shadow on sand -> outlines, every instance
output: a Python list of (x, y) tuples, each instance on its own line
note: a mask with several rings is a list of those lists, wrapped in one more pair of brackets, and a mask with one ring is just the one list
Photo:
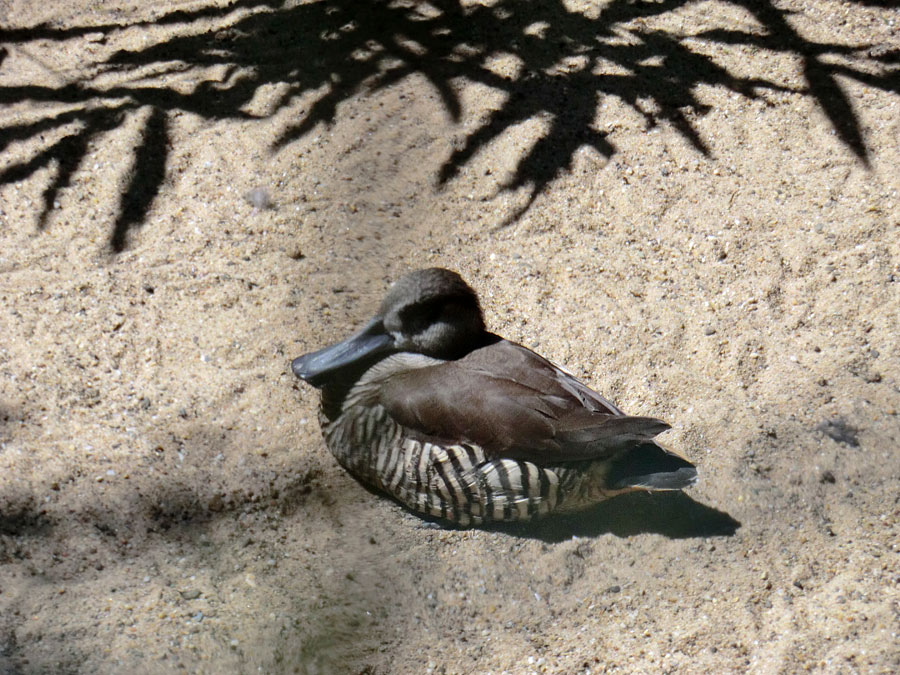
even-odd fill
[[(617, 149), (599, 127), (603, 100), (613, 96), (644, 119), (647, 130), (662, 123), (671, 127), (702, 155), (712, 152), (694, 123), (712, 110), (697, 94), (704, 87), (720, 87), (749, 99), (766, 99), (767, 92), (790, 91), (813, 99), (849, 151), (867, 165), (869, 150), (851, 100), (838, 78), (846, 78), (879, 89), (900, 94), (900, 50), (879, 44), (846, 44), (805, 38), (790, 22), (792, 11), (769, 0), (721, 0), (723, 12), (744, 12), (752, 29), (700, 28), (715, 23), (714, 16), (691, 11), (687, 0), (648, 2), (613, 0), (592, 15), (571, 11), (562, 0), (497, 1), (485, 6), (446, 0), (279, 2), (272, 0), (238, 0), (223, 7), (162, 11), (151, 19), (75, 25), (1, 26), (0, 34), (0, 105), (34, 104), (25, 115), (5, 115), (0, 124), (1, 184), (23, 181), (42, 169), (50, 169), (37, 224), (45, 228), (60, 193), (84, 167), (90, 146), (132, 119), (137, 129), (131, 166), (122, 169), (122, 188), (109, 242), (113, 252), (126, 248), (129, 231), (141, 225), (166, 177), (173, 117), (185, 111), (211, 121), (266, 119), (286, 108), (297, 113), (273, 141), (273, 149), (285, 147), (320, 125), (334, 123), (339, 105), (351, 97), (368, 94), (412, 76), (424, 77), (453, 121), (462, 118), (461, 82), (476, 83), (502, 93), (504, 101), (473, 127), (434, 171), (439, 185), (451, 180), (480, 150), (520, 123), (538, 119), (546, 126), (542, 138), (520, 152), (513, 175), (500, 189), (528, 188), (529, 200), (507, 222), (517, 219), (554, 178), (571, 167), (575, 152), (585, 145), (610, 158)], [(792, 55), (800, 65), (806, 86), (786, 87), (767, 72), (739, 72), (707, 54), (743, 54), (744, 50)], [(66, 47), (87, 55), (77, 66), (59, 73), (43, 63), (41, 53)], [(41, 65), (30, 80), (17, 82), (4, 72), (17, 58)], [(140, 35), (141, 48), (114, 51), (103, 46)], [(678, 31), (658, 27), (656, 20), (679, 12)], [(36, 140), (23, 155), (15, 144)], [(886, 2), (867, 0), (856, 5), (887, 6)]]
[(697, 502), (682, 492), (659, 492), (655, 493), (633, 493), (605, 501), (581, 513), (548, 518), (530, 523), (499, 527), (494, 529), (518, 536), (538, 539), (547, 542), (563, 541), (574, 536), (592, 538), (607, 534), (623, 537), (649, 533), (660, 534), (669, 538), (701, 538), (733, 535), (742, 524), (727, 513)]

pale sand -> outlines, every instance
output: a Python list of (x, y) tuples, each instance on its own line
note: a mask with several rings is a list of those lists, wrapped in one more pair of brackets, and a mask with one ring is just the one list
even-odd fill
[[(168, 3), (82, 0), (3, 4), (0, 127), (0, 526), (0, 673), (319, 673), (876, 672), (900, 671), (900, 111), (897, 89), (900, 12), (875, 3), (779, 2), (769, 24), (728, 2), (605, 4), (571, 2), (567, 18), (555, 2), (496, 4), (457, 21), (431, 44), (415, 33), (437, 10), (423, 6), (418, 24), (401, 8), (379, 23), (383, 5), (349, 23), (366, 3), (314, 3), (277, 14), (263, 2), (203, 13), (209, 2)], [(490, 327), (556, 360), (632, 414), (658, 415), (674, 424), (664, 441), (697, 462), (702, 480), (685, 494), (619, 498), (581, 516), (510, 531), (436, 530), (353, 481), (325, 450), (316, 421), (317, 393), (290, 374), (289, 359), (347, 334), (375, 310), (388, 283), (409, 269), (431, 264), (457, 269), (480, 291)], [(158, 194), (113, 254), (109, 241), (136, 154), (142, 157), (136, 187)], [(391, 48), (412, 66), (398, 81), (368, 81), (378, 41), (402, 32)], [(70, 144), (55, 161), (28, 163), (88, 118), (99, 127), (83, 152)], [(314, 112), (335, 92), (334, 120), (284, 134)], [(40, 228), (45, 190), (68, 164), (73, 170)], [(470, 45), (498, 40), (505, 53), (478, 55)], [(599, 44), (607, 61), (588, 64), (583, 47)], [(535, 144), (554, 122), (560, 131), (546, 147)], [(638, 6), (662, 13), (625, 21)], [(49, 124), (15, 135), (16, 126), (43, 120)], [(111, 122), (105, 111), (121, 104), (125, 115)], [(103, 74), (98, 65), (112, 58), (121, 66)], [(475, 134), (494, 119), (497, 133)], [(440, 173), (453, 158), (459, 173)]]

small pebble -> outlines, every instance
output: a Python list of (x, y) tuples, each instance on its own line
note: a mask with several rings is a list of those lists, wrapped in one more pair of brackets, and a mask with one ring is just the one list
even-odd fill
[(716, 334), (716, 329), (712, 327), (708, 326), (704, 328), (704, 334), (708, 336), (710, 336)]
[(216, 494), (212, 497), (207, 504), (208, 508), (211, 512), (219, 512), (223, 510), (224, 506), (224, 501), (221, 495)]
[(272, 207), (272, 202), (269, 192), (264, 188), (258, 187), (252, 189), (245, 194), (245, 199), (258, 210), (262, 211)]
[(830, 438), (835, 441), (853, 447), (859, 447), (858, 433), (858, 429), (850, 425), (843, 418), (835, 418), (837, 419), (824, 421), (815, 427), (815, 431), (821, 431)]

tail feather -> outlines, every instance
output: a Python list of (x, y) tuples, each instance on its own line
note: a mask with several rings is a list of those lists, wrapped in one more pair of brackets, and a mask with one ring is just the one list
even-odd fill
[(651, 442), (654, 437), (670, 428), (669, 424), (656, 418), (632, 416), (603, 416), (602, 422), (596, 423), (596, 415), (586, 419), (580, 418), (564, 420), (570, 427), (558, 429), (556, 437), (569, 455), (576, 454), (583, 455), (588, 458), (614, 452), (633, 445)]
[(681, 457), (667, 451), (655, 443), (644, 443), (627, 452), (613, 462), (606, 480), (609, 487), (615, 489), (623, 489), (631, 487), (652, 490), (678, 490), (686, 488), (694, 484), (698, 476), (697, 471), (693, 464)]

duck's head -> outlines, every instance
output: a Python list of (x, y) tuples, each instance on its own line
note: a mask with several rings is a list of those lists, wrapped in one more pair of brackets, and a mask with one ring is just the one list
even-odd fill
[(294, 359), (291, 368), (297, 376), (316, 387), (326, 386), (333, 378), (340, 378), (350, 373), (360, 373), (381, 359), (398, 352), (413, 352), (445, 360), (460, 358), (484, 342), (486, 333), (477, 295), (456, 272), (440, 268), (430, 268), (412, 272), (394, 283), (388, 292), (376, 316), (356, 333), (341, 342)]

